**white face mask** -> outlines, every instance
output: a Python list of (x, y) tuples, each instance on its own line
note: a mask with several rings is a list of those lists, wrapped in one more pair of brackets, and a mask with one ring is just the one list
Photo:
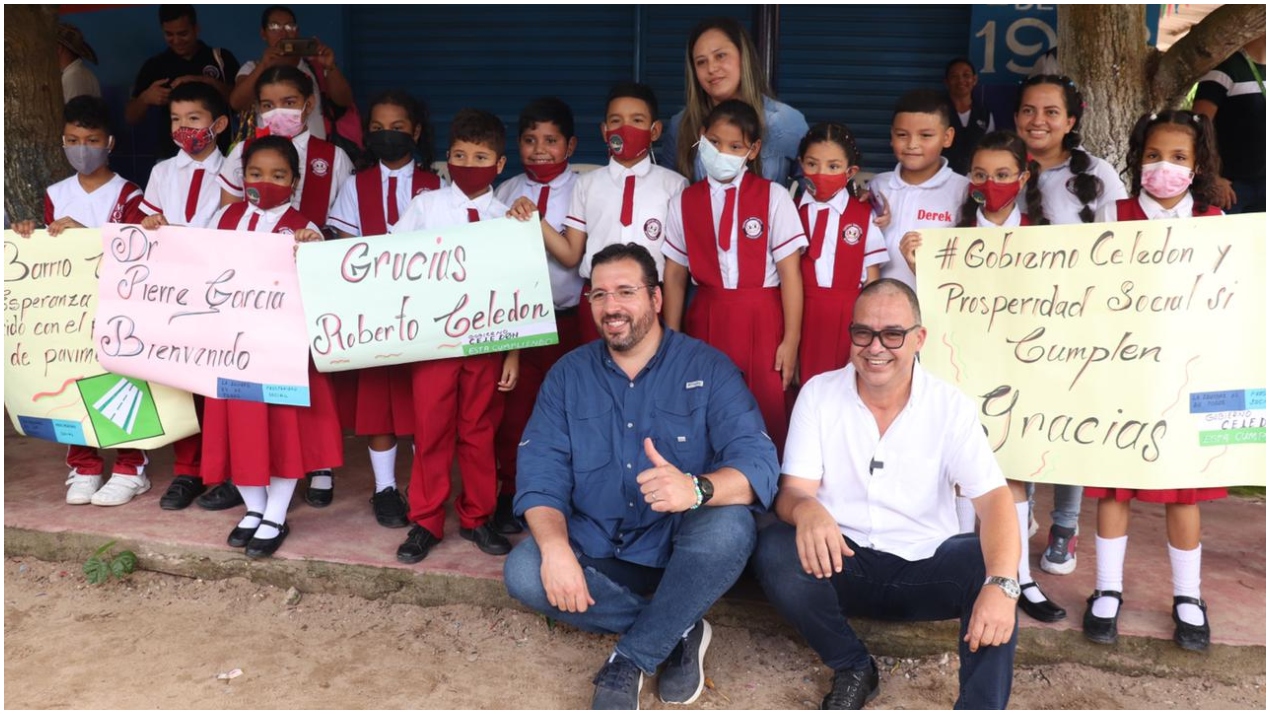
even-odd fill
[(702, 137), (697, 144), (698, 153), (708, 176), (722, 183), (730, 182), (745, 169), (747, 157), (722, 153), (708, 140)]

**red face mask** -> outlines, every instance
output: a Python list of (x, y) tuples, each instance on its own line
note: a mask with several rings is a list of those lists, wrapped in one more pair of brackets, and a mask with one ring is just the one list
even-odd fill
[(540, 183), (549, 183), (563, 173), (569, 164), (567, 159), (559, 163), (541, 164), (525, 164), (526, 174), (534, 181)]
[(822, 173), (805, 175), (807, 182), (806, 187), (812, 198), (819, 202), (826, 202), (846, 187), (848, 179), (846, 172), (838, 174), (828, 174)]
[(999, 183), (989, 180), (983, 183), (970, 183), (970, 196), (977, 202), (981, 203), (986, 212), (995, 212), (1000, 210), (1016, 199), (1021, 187), (1019, 181), (1014, 181), (1007, 183)]
[(186, 127), (180, 127), (171, 133), (174, 141), (183, 151), (191, 156), (195, 156), (209, 147), (216, 140), (216, 133), (209, 127), (202, 128)]
[(628, 125), (624, 125), (615, 130), (604, 130), (604, 137), (611, 155), (620, 161), (631, 161), (639, 159), (648, 153), (652, 142), (650, 130)]
[(448, 169), (451, 180), (462, 192), (470, 197), (483, 191), (492, 184), (498, 173), (497, 164), (485, 167), (477, 167), (457, 166), (452, 163), (447, 163)]
[(262, 210), (272, 209), (289, 202), (293, 191), (292, 187), (268, 182), (245, 182), (245, 196), (248, 202)]

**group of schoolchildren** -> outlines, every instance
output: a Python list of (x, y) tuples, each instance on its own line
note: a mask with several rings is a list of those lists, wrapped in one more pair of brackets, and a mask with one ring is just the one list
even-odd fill
[[(342, 430), (366, 436), (375, 483), (372, 508), (380, 525), (411, 528), (396, 558), (419, 563), (442, 537), (452, 462), (457, 451), (463, 489), (455, 502), (462, 536), (490, 555), (505, 555), (521, 526), (511, 515), (518, 441), (546, 372), (568, 350), (601, 336), (591, 310), (578, 308), (589, 293), (589, 257), (612, 243), (636, 243), (650, 250), (663, 282), (665, 324), (716, 346), (741, 368), (778, 450), (784, 443), (793, 384), (847, 364), (852, 305), (861, 286), (882, 276), (914, 284), (922, 229), (953, 226), (1020, 226), (1216, 215), (1214, 191), (1218, 168), (1211, 123), (1199, 114), (1173, 110), (1141, 117), (1129, 140), (1130, 197), (1112, 166), (1079, 147), (1083, 99), (1069, 78), (1037, 75), (1022, 84), (1016, 110), (1017, 133), (988, 132), (974, 149), (967, 176), (955, 174), (940, 153), (954, 141), (949, 107), (943, 95), (923, 90), (906, 93), (894, 108), (891, 135), (897, 168), (874, 177), (867, 193), (853, 181), (862, 159), (849, 128), (835, 122), (813, 125), (797, 149), (802, 178), (793, 192), (760, 176), (762, 124), (756, 108), (738, 99), (717, 103), (706, 118), (695, 150), (707, 177), (695, 183), (652, 161), (651, 148), (663, 131), (656, 98), (647, 85), (621, 82), (610, 90), (600, 130), (611, 157), (606, 166), (578, 174), (568, 163), (578, 141), (570, 108), (554, 97), (532, 101), (521, 114), (517, 136), (524, 173), (493, 187), (505, 164), (505, 129), (495, 115), (468, 108), (457, 113), (450, 128), (447, 183), (431, 172), (431, 131), (424, 105), (401, 91), (382, 92), (368, 106), (365, 154), (356, 166), (342, 150), (309, 134), (305, 123), (315, 104), (312, 80), (292, 67), (266, 69), (256, 84), (260, 131), (222, 158), (214, 139), (228, 127), (228, 110), (219, 93), (202, 83), (181, 84), (170, 95), (172, 137), (182, 151), (155, 167), (145, 193), (107, 168), (112, 136), (101, 100), (80, 96), (66, 105), (64, 147), (77, 174), (49, 188), (44, 219), (50, 233), (119, 221), (286, 234), (296, 241), (322, 240), (321, 227), (338, 237), (402, 233), (506, 217), (540, 220), (560, 338), (556, 346), (327, 375), (310, 368), (310, 407), (200, 398), (202, 434), (176, 444), (176, 478), (160, 502), (163, 508), (247, 506), (227, 541), (255, 558), (273, 554), (288, 534), (287, 509), (299, 479), (307, 478), (306, 502), (319, 508), (332, 502), (334, 468), (343, 464)], [(1087, 488), (1098, 502), (1097, 584), (1083, 622), (1087, 637), (1114, 643), (1121, 596), (1130, 499), (1165, 504), (1174, 584), (1175, 641), (1190, 650), (1207, 647), (1210, 632), (1200, 590), (1199, 501), (1225, 496), (1225, 489), (1140, 490)], [(149, 489), (144, 451), (120, 449), (110, 480), (102, 485), (103, 461), (94, 449), (70, 447), (67, 503), (118, 505)], [(1042, 568), (1060, 575), (1074, 570), (1080, 487), (1061, 489)], [(1043, 594), (1030, 575), (1027, 542), (1032, 521), (1026, 484), (1012, 481), (1022, 544), (1020, 609), (1042, 621), (1062, 620), (1066, 613)], [(398, 493), (395, 466), (400, 436), (413, 436), (414, 451), (407, 495)], [(963, 530), (974, 530), (974, 513), (968, 502), (958, 504)], [(28, 235), (35, 221), (14, 225)]]

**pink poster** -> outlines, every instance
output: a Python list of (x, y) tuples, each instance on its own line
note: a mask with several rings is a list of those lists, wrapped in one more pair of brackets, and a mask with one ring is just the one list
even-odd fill
[(103, 254), (100, 260), (98, 306), (93, 335), (99, 361), (109, 371), (213, 397), (303, 406), (309, 405), (307, 339), (294, 256), (294, 241), (291, 235), (164, 226), (156, 231), (145, 231), (138, 226), (110, 224), (102, 229)]

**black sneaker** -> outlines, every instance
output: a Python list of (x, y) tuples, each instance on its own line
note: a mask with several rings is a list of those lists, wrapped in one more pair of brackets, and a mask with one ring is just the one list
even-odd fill
[(686, 637), (682, 638), (668, 658), (658, 681), (659, 698), (665, 703), (680, 704), (690, 704), (698, 698), (703, 690), (705, 681), (703, 669), (704, 656), (712, 638), (712, 630), (710, 624), (703, 619), (698, 622)]
[(413, 525), (410, 530), (404, 543), (397, 549), (396, 556), (399, 562), (413, 564), (422, 561), (433, 547), (442, 540), (420, 525)]
[(593, 679), (595, 689), (590, 709), (595, 710), (639, 710), (639, 695), (644, 676), (642, 671), (629, 659), (615, 651)]
[(513, 495), (499, 495), (497, 502), (497, 506), (490, 523), (495, 531), (502, 535), (513, 535), (523, 532), (523, 527), (513, 514)]
[(225, 481), (209, 490), (194, 501), (201, 508), (212, 511), (226, 510), (244, 504), (241, 495), (234, 484), (229, 481)]
[[(333, 501), (334, 488), (333, 487), (333, 471), (330, 469), (319, 469), (312, 472), (306, 473), (306, 485), (305, 502), (311, 506), (318, 508), (322, 508), (330, 505)], [(320, 489), (312, 487), (312, 479), (316, 476), (329, 476), (332, 480), (332, 484), (330, 488)]]
[(196, 497), (204, 493), (207, 489), (200, 477), (185, 475), (178, 475), (173, 480), (166, 491), (160, 499), (160, 507), (164, 510), (183, 510), (193, 503)]
[(390, 528), (408, 527), (407, 506), (405, 500), (395, 487), (390, 487), (372, 495), (370, 500), (375, 517), (380, 526)]
[(879, 678), (876, 661), (871, 658), (869, 668), (864, 670), (835, 670), (831, 690), (823, 699), (821, 709), (832, 710), (859, 710), (869, 701), (877, 696), (879, 689)]
[(474, 529), (460, 529), (460, 536), (467, 540), (475, 542), (480, 550), (487, 554), (499, 556), (508, 554), (511, 550), (511, 544), (508, 539), (494, 531), (490, 524), (486, 523)]

